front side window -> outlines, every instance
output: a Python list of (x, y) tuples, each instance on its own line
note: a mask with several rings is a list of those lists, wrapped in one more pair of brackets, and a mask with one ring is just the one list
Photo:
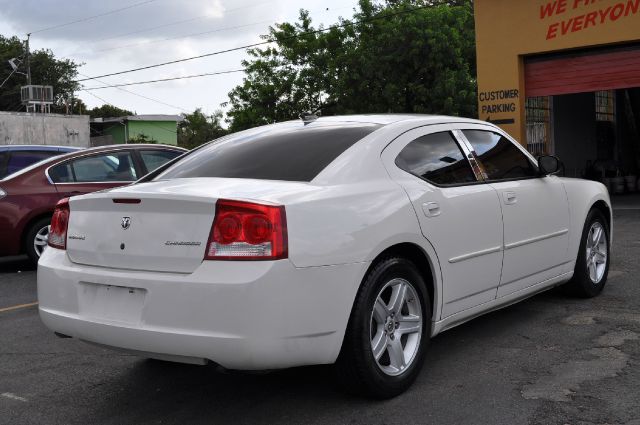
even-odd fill
[(134, 181), (138, 178), (130, 152), (113, 152), (76, 159), (63, 164), (58, 165), (49, 170), (49, 175), (54, 183), (63, 183), (74, 182), (78, 183), (97, 182), (117, 182)]
[(449, 185), (470, 183), (476, 181), (473, 171), (450, 132), (443, 132), (423, 136), (409, 143), (400, 153), (394, 162), (401, 169), (423, 179), (438, 185)]
[(476, 153), (482, 168), (488, 180), (508, 180), (533, 177), (537, 176), (537, 169), (523, 152), (519, 149), (507, 138), (499, 134), (490, 131), (480, 130), (464, 130), (463, 132)]

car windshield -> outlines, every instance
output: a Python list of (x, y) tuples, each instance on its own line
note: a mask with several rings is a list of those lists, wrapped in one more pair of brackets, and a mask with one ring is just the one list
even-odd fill
[(367, 123), (336, 123), (326, 124), (319, 122), (303, 125), (298, 122), (259, 128), (220, 139), (184, 157), (155, 178), (157, 180), (180, 178), (213, 177), (297, 181), (310, 181), (349, 147), (380, 127), (380, 125)]

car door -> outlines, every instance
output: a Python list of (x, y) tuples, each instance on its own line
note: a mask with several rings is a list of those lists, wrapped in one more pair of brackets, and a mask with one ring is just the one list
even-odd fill
[(484, 173), (488, 183), (498, 192), (503, 219), (504, 231), (504, 260), (498, 298), (519, 291), (557, 276), (563, 273), (568, 263), (568, 244), (569, 210), (565, 189), (560, 179), (554, 176), (539, 176), (537, 166), (532, 158), (515, 142), (495, 129), (476, 127), (462, 132), (473, 149), (479, 165)]
[(136, 167), (133, 156), (130, 150), (117, 150), (85, 155), (68, 160), (50, 167), (47, 171), (49, 177), (62, 197), (78, 195), (128, 184), (138, 179), (141, 173)]
[(438, 125), (418, 128), (405, 133), (399, 137), (383, 151), (383, 161), (393, 179), (403, 187), (413, 204), (423, 236), (432, 244), (438, 256), (443, 278), (443, 318), (494, 300), (500, 279), (502, 260), (502, 225), (499, 201), (495, 190), (478, 180), (478, 171), (471, 153), (462, 149), (452, 131), (452, 125)]

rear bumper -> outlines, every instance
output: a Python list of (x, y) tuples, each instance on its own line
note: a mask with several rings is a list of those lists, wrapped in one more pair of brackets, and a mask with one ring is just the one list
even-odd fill
[[(367, 264), (363, 263), (336, 266), (296, 268), (287, 260), (270, 262), (206, 261), (192, 274), (163, 273), (109, 269), (75, 264), (69, 261), (65, 251), (49, 248), (41, 258), (38, 267), (38, 292), (40, 315), (45, 325), (52, 330), (90, 342), (121, 349), (147, 353), (151, 357), (178, 359), (208, 359), (230, 369), (268, 369), (334, 362), (339, 352), (356, 291)], [(117, 293), (120, 298), (108, 298)]]

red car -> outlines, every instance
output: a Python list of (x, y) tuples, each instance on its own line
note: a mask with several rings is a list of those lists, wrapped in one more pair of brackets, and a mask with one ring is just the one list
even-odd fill
[(88, 149), (59, 156), (40, 162), (13, 174), (0, 181), (0, 256), (16, 255), (26, 253), (35, 264), (47, 245), (50, 220), (56, 203), (62, 198), (125, 185), (137, 180), (165, 163), (187, 151), (179, 147), (153, 144), (133, 144), (131, 145), (114, 145)]

